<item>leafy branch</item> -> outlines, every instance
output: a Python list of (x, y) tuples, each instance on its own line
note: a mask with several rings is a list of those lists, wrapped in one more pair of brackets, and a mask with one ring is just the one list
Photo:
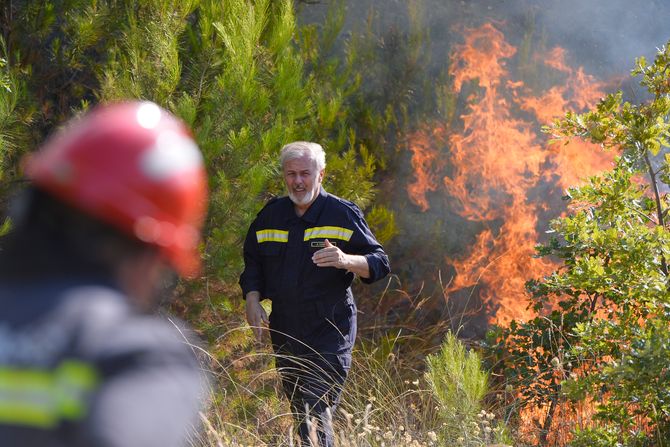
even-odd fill
[[(529, 401), (549, 408), (539, 439), (546, 440), (551, 427), (553, 415), (561, 401), (588, 402), (594, 399), (603, 402), (596, 405), (596, 425), (577, 434), (575, 445), (594, 445), (597, 440), (610, 438), (614, 432), (616, 445), (663, 445), (670, 436), (670, 389), (666, 364), (670, 363), (670, 281), (667, 257), (670, 253), (670, 232), (667, 221), (670, 205), (667, 192), (670, 179), (670, 156), (660, 154), (667, 149), (670, 129), (670, 50), (665, 45), (650, 66), (644, 58), (638, 58), (632, 74), (641, 77), (640, 83), (649, 93), (647, 100), (637, 105), (624, 101), (622, 92), (606, 95), (593, 110), (582, 113), (571, 112), (544, 130), (560, 140), (582, 138), (618, 154), (612, 170), (591, 178), (581, 186), (570, 188), (567, 194), (570, 213), (551, 222), (552, 241), (538, 248), (538, 255), (558, 258), (563, 265), (551, 275), (528, 283), (529, 303), (538, 313), (549, 313), (524, 323), (512, 322), (509, 327), (492, 331), (488, 342), (500, 372), (510, 384), (522, 386), (520, 405)], [(634, 427), (631, 416), (647, 421), (646, 427)], [(549, 340), (549, 329), (559, 334)]]

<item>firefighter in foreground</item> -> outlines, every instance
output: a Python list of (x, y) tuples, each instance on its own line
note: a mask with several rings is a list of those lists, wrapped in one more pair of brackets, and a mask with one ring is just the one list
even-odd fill
[[(351, 356), (356, 334), (356, 307), (350, 286), (356, 274), (367, 284), (385, 277), (390, 271), (388, 258), (370, 230), (359, 208), (352, 203), (327, 193), (322, 187), (325, 169), (325, 153), (319, 144), (308, 142), (295, 142), (282, 147), (280, 161), (288, 196), (271, 200), (260, 212), (251, 225), (244, 244), (245, 268), (239, 280), (246, 302), (246, 318), (260, 339), (265, 324), (269, 324), (271, 339), (284, 389), (299, 424), (299, 430), (303, 445), (310, 445), (310, 435), (317, 435), (319, 445), (333, 446), (332, 418), (351, 363)], [(272, 300), (272, 311), (269, 318), (259, 302), (266, 298)]]
[(193, 350), (175, 324), (148, 314), (156, 307), (173, 269), (186, 277), (197, 272), (199, 265), (198, 246), (206, 202), (206, 179), (199, 150), (182, 123), (154, 103), (131, 102), (99, 107), (52, 137), (26, 164), (26, 174), (32, 184), (15, 203), (13, 231), (0, 242), (0, 445), (7, 446), (184, 446), (191, 428), (196, 425), (207, 381), (200, 369)]

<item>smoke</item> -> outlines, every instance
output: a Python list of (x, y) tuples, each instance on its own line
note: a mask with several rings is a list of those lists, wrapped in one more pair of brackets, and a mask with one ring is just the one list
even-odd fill
[(431, 20), (435, 27), (456, 22), (484, 20), (502, 20), (510, 25), (510, 33), (516, 26), (518, 31), (523, 32), (523, 24), (532, 20), (539, 33), (545, 35), (550, 45), (556, 45), (567, 49), (578, 63), (591, 71), (598, 70), (601, 75), (616, 73), (632, 65), (634, 58), (642, 55), (652, 57), (656, 48), (665, 44), (670, 37), (667, 24), (670, 17), (670, 2), (663, 0), (651, 0), (640, 2), (624, 0), (487, 0), (449, 1), (445, 2), (428, 0), (425, 8), (430, 11)]
[[(653, 57), (657, 49), (669, 40), (670, 2), (659, 0), (636, 2), (622, 0), (348, 0), (344, 37), (370, 26), (378, 37), (379, 51), (391, 51), (381, 60), (390, 61), (386, 69), (371, 67), (372, 76), (363, 84), (373, 98), (378, 90), (391, 97), (397, 89), (406, 89), (415, 101), (410, 108), (416, 120), (415, 131), (406, 137), (403, 154), (389, 164), (393, 168), (392, 179), (381, 179), (383, 199), (395, 210), (402, 233), (389, 248), (394, 269), (410, 292), (434, 283), (423, 292), (445, 297), (451, 315), (470, 313), (462, 336), (480, 336), (487, 321), (498, 312), (504, 299), (513, 308), (515, 299), (521, 312), (525, 306), (521, 299), (524, 277), (502, 277), (501, 263), (512, 263), (511, 269), (521, 275), (543, 271), (509, 257), (515, 242), (502, 242), (523, 227), (526, 245), (521, 256), (531, 258), (533, 245), (542, 238), (549, 220), (563, 212), (560, 198), (567, 178), (574, 182), (574, 170), (584, 164), (570, 159), (587, 151), (581, 148), (570, 154), (549, 148), (539, 129), (546, 117), (557, 117), (568, 108), (590, 107), (604, 85), (604, 93), (622, 88), (627, 96), (640, 99), (634, 82), (626, 80), (637, 56)], [(451, 59), (467, 38), (466, 33), (491, 23), (515, 51), (500, 58), (503, 81), (486, 86), (472, 78), (453, 94), (452, 117), (436, 97), (440, 86), (453, 82), (454, 64), (468, 65), (469, 53), (457, 60)], [(512, 191), (513, 179), (500, 183), (501, 172), (479, 182), (477, 169), (455, 164), (460, 149), (466, 157), (476, 152), (494, 168), (496, 156), (513, 171), (519, 157), (536, 158), (518, 168), (518, 184), (527, 184), (525, 191)], [(404, 70), (402, 53), (407, 48), (389, 43), (417, 36), (421, 36), (421, 71)], [(483, 104), (488, 96), (502, 124), (485, 117), (480, 128), (471, 128), (473, 103)], [(321, 23), (329, 3), (305, 6), (300, 19), (304, 22)], [(461, 212), (478, 195), (486, 196), (477, 210), (488, 218)], [(420, 178), (428, 187), (413, 198), (407, 187)], [(501, 125), (512, 133), (512, 142), (498, 142)], [(500, 292), (500, 287), (514, 283), (519, 295)], [(573, 99), (591, 87), (595, 85), (588, 101)], [(524, 143), (528, 148), (512, 154), (511, 146)], [(459, 175), (468, 179), (457, 186), (451, 181)], [(512, 204), (521, 211), (513, 218), (509, 211)], [(490, 141), (475, 149), (475, 139)], [(489, 145), (507, 144), (488, 153)], [(558, 103), (562, 110), (546, 112)], [(428, 86), (418, 78), (433, 80)], [(469, 271), (457, 270), (467, 263)], [(485, 37), (476, 44), (486, 46)], [(453, 190), (462, 190), (458, 199)]]
[(591, 71), (603, 75), (618, 74), (632, 65), (635, 58), (640, 56), (653, 57), (656, 49), (667, 43), (670, 33), (667, 22), (670, 17), (670, 3), (666, 1), (657, 1), (633, 2), (626, 0), (591, 1), (577, 0), (547, 1), (544, 9), (538, 13), (538, 22), (559, 45), (568, 49), (572, 52), (576, 61)]
[[(545, 39), (550, 46), (559, 46), (568, 50), (573, 62), (585, 67), (588, 72), (601, 76), (626, 75), (638, 56), (653, 57), (656, 49), (666, 44), (670, 36), (668, 25), (670, 18), (670, 3), (666, 0), (649, 0), (642, 2), (626, 0), (345, 0), (346, 10), (344, 34), (364, 28), (368, 21), (374, 21), (374, 28), (382, 37), (392, 29), (399, 28), (410, 34), (412, 23), (408, 10), (418, 10), (422, 16), (422, 23), (430, 39), (428, 51), (431, 57), (433, 68), (438, 67), (446, 61), (445, 57), (452, 42), (459, 37), (453, 33), (460, 26), (477, 26), (487, 21), (506, 22), (507, 37), (512, 42), (533, 28), (536, 40)], [(299, 2), (301, 23), (322, 23), (329, 8), (336, 0), (324, 0), (319, 2)]]

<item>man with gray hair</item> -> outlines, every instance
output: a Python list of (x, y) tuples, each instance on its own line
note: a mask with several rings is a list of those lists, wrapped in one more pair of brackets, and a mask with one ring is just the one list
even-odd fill
[[(265, 325), (269, 324), (271, 338), (283, 387), (299, 424), (299, 432), (304, 446), (316, 437), (320, 446), (333, 446), (332, 417), (351, 364), (351, 356), (356, 334), (356, 307), (350, 285), (357, 274), (365, 284), (384, 278), (390, 271), (388, 257), (370, 230), (359, 208), (354, 204), (326, 192), (322, 186), (325, 170), (325, 154), (320, 144), (300, 141), (288, 144), (281, 149), (280, 162), (288, 196), (270, 200), (258, 214), (249, 229), (244, 245), (245, 268), (240, 278), (240, 283), (246, 302), (246, 319), (260, 340)], [(261, 299), (271, 299), (272, 311), (269, 318), (260, 303)]]

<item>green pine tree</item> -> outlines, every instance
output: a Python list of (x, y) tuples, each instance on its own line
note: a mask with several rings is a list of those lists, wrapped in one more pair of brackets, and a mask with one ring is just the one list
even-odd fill
[[(232, 285), (241, 265), (240, 242), (247, 225), (269, 196), (282, 193), (276, 158), (281, 145), (296, 139), (319, 141), (328, 152), (328, 178), (326, 184), (330, 191), (350, 199), (365, 208), (372, 204), (375, 192), (373, 177), (378, 165), (377, 158), (367, 147), (377, 139), (367, 131), (365, 141), (357, 138), (361, 112), (353, 108), (361, 79), (355, 73), (356, 52), (354, 47), (335, 58), (333, 47), (343, 25), (343, 2), (334, 2), (324, 26), (298, 26), (292, 1), (244, 0), (217, 1), (197, 0), (90, 1), (80, 0), (39, 2), (30, 0), (5, 6), (1, 19), (7, 40), (1, 67), (3, 120), (0, 128), (3, 144), (2, 172), (16, 175), (20, 155), (33, 149), (57, 126), (94, 103), (132, 98), (153, 100), (179, 115), (191, 126), (206, 157), (212, 192), (204, 253), (208, 265), (207, 275)], [(385, 207), (378, 207), (379, 224), (390, 237), (395, 233), (392, 214)], [(364, 115), (375, 116), (375, 112), (368, 108)], [(382, 137), (381, 125), (374, 130)]]

